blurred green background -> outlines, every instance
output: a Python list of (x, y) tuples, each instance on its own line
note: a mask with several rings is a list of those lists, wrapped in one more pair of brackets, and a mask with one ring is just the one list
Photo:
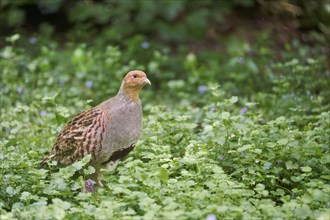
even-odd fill
[(221, 35), (242, 29), (246, 30), (265, 29), (273, 30), (277, 28), (283, 28), (278, 32), (301, 31), (315, 30), (329, 34), (329, 2), (325, 0), (276, 0), (272, 1), (262, 0), (235, 0), (231, 1), (217, 0), (207, 0), (203, 1), (193, 0), (161, 0), (157, 1), (147, 0), (83, 0), (75, 1), (53, 0), (1, 0), (1, 28), (3, 36), (17, 31), (34, 32), (44, 32), (65, 38), (61, 40), (91, 40), (91, 37), (103, 37), (106, 42), (120, 42), (124, 39), (140, 34), (154, 39), (178, 43), (201, 39), (217, 40)]
[[(27, 60), (14, 61), (21, 66), (13, 91), (22, 86), (35, 90), (38, 80), (42, 85), (44, 80), (52, 81), (48, 87), (50, 93), (52, 86), (65, 86), (70, 81), (69, 97), (79, 95), (86, 99), (92, 99), (98, 102), (108, 97), (115, 92), (123, 75), (130, 69), (141, 69), (147, 72), (153, 83), (152, 91), (167, 91), (159, 95), (152, 94), (153, 100), (170, 103), (184, 100), (197, 105), (202, 102), (198, 88), (205, 88), (211, 83), (219, 84), (231, 95), (241, 95), (251, 99), (259, 92), (277, 92), (289, 95), (295, 93), (319, 94), (329, 85), (322, 80), (329, 77), (329, 25), (330, 3), (325, 0), (278, 0), (274, 1), (258, 0), (235, 0), (231, 1), (217, 0), (161, 0), (157, 1), (145, 0), (95, 0), (75, 1), (53, 0), (23, 0), (17, 1), (1, 0), (1, 47), (13, 43), (20, 51), (33, 59), (40, 55), (45, 56), (32, 62)], [(86, 84), (93, 84), (83, 93), (74, 87)], [(308, 68), (299, 68), (293, 75), (291, 66), (308, 64)], [(10, 89), (10, 85), (4, 86), (5, 73), (1, 87), (6, 95)], [(7, 38), (17, 32), (20, 36), (18, 41)], [(12, 97), (4, 102), (13, 103), (17, 97)], [(91, 97), (88, 89), (92, 89), (95, 96)], [(10, 73), (12, 79), (16, 78), (14, 71)], [(24, 69), (35, 73), (28, 75)], [(7, 54), (1, 58), (11, 57)], [(312, 64), (312, 71), (308, 70)], [(283, 84), (283, 80), (290, 84)], [(329, 97), (325, 97), (328, 104)]]

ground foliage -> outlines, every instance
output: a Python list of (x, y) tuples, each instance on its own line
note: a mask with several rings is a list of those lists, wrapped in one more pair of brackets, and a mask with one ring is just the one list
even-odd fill
[[(176, 68), (186, 73), (183, 78), (176, 78), (170, 64), (174, 62), (167, 52), (153, 48), (144, 49), (141, 38), (132, 39), (133, 43), (140, 46), (137, 50), (144, 50), (149, 58), (139, 62), (134, 59), (134, 51), (122, 51), (110, 45), (105, 48), (90, 47), (72, 44), (66, 49), (59, 50), (55, 42), (44, 45), (33, 44), (29, 54), (25, 47), (15, 46), (25, 39), (15, 35), (8, 38), (9, 44), (1, 50), (1, 177), (0, 202), (2, 219), (98, 218), (151, 219), (155, 218), (172, 219), (200, 219), (212, 214), (220, 218), (275, 218), (320, 219), (329, 217), (329, 161), (329, 118), (329, 71), (326, 64), (326, 56), (318, 46), (311, 48), (298, 42), (289, 43), (281, 61), (269, 60), (270, 52), (267, 43), (253, 46), (245, 42), (243, 49), (229, 49), (237, 43), (228, 43), (228, 53), (220, 55), (188, 53), (184, 56), (178, 56), (181, 66)], [(54, 163), (47, 169), (41, 169), (38, 165), (43, 155), (48, 152), (64, 123), (77, 112), (90, 107), (115, 93), (124, 73), (131, 69), (145, 69), (155, 85), (144, 90), (141, 97), (144, 103), (144, 132), (136, 149), (113, 171), (106, 171), (105, 186), (92, 193), (83, 193), (84, 177), (95, 171), (87, 165), (89, 157), (66, 168), (58, 169)], [(223, 61), (217, 65), (211, 56)], [(224, 82), (220, 86), (215, 82)]]

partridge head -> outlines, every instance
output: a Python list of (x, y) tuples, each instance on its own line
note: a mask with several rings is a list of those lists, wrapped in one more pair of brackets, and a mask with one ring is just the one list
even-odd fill
[(129, 96), (133, 101), (137, 101), (139, 98), (139, 94), (141, 89), (147, 84), (151, 85), (151, 83), (144, 72), (136, 70), (128, 73), (124, 78), (120, 89), (119, 92), (123, 92), (125, 96), (126, 95)]

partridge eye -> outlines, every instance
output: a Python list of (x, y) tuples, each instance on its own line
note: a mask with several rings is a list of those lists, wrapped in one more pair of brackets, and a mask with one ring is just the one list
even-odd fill
[(133, 75), (134, 78), (138, 78), (138, 75)]

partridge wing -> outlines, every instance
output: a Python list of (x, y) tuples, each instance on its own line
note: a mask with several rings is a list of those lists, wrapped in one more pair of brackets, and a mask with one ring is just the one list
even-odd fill
[(95, 160), (97, 149), (101, 147), (104, 129), (103, 110), (96, 108), (94, 108), (89, 110), (82, 112), (74, 117), (64, 128), (61, 132), (57, 138), (55, 143), (49, 155), (45, 157), (41, 163), (43, 165), (49, 160), (54, 160), (63, 165), (69, 165), (76, 161), (81, 159), (87, 154), (92, 154)]

